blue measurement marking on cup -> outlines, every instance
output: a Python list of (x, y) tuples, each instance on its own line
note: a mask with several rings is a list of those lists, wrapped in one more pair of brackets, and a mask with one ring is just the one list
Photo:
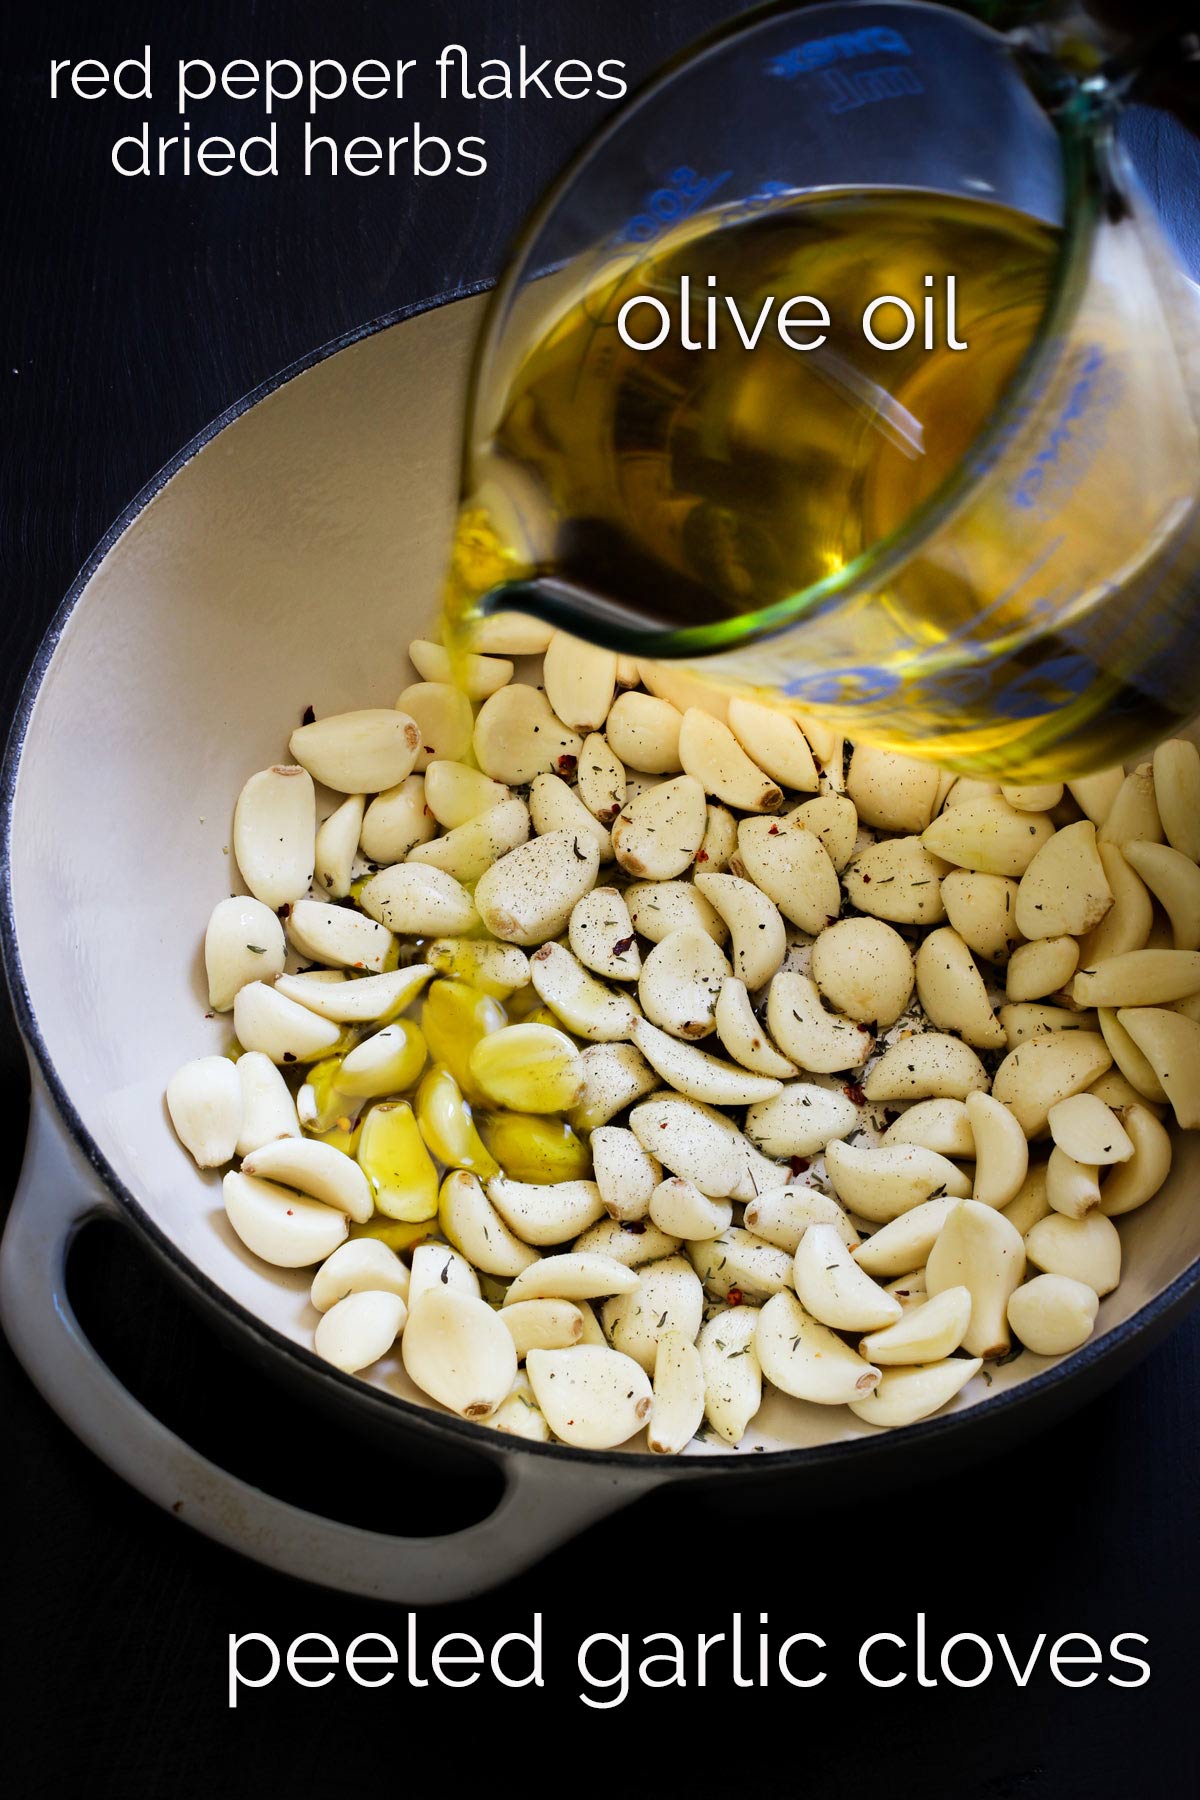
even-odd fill
[(616, 242), (642, 244), (649, 243), (699, 210), (731, 177), (733, 171), (728, 169), (711, 176), (703, 176), (691, 167), (683, 166), (669, 172), (663, 185), (651, 192), (643, 202), (641, 210), (628, 219), (616, 234)]
[(1111, 414), (1121, 398), (1123, 382), (1119, 371), (1111, 366), (1107, 354), (1099, 343), (1086, 345), (1077, 374), (1045, 442), (1022, 469), (1011, 492), (1014, 506), (1044, 520), (1052, 515), (1055, 506), (1074, 491), (1093, 464), (1106, 439)]
[(851, 32), (806, 40), (767, 60), (765, 68), (766, 75), (789, 81), (815, 75), (827, 98), (827, 111), (834, 116), (884, 101), (923, 94), (924, 85), (910, 62), (893, 62), (865, 70), (841, 66), (865, 57), (886, 56), (912, 58), (912, 48), (901, 32), (889, 27), (873, 26)]

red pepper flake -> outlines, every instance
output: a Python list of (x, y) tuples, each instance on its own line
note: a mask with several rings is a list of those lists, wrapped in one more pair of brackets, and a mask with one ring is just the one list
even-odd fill
[(314, 723), (316, 718), (314, 707), (310, 704), (304, 708), (302, 715), (302, 725), (309, 725)]
[(743, 1294), (741, 1289), (737, 1287), (730, 1287), (727, 1294), (727, 1298), (728, 1304), (732, 1307), (740, 1306), (743, 1302)]
[(563, 775), (574, 775), (577, 768), (577, 757), (571, 754), (562, 754), (557, 759), (557, 766)]
[(286, 1209), (287, 1216), (294, 1216), (294, 1211), (290, 1208)]
[(843, 1092), (855, 1105), (862, 1106), (866, 1104), (865, 1092), (860, 1084), (856, 1082), (851, 1082), (843, 1085)]
[(778, 824), (772, 824), (769, 829), (768, 835), (774, 836), (779, 834), (779, 828)]
[(870, 884), (872, 878), (870, 874), (862, 871), (861, 879), (864, 884)]
[(794, 1178), (809, 1170), (812, 1158), (800, 1156), (791, 1156), (789, 1160), (789, 1170)]
[(695, 861), (699, 863), (707, 862), (709, 859), (708, 853), (702, 848), (696, 852)]
[(644, 1235), (646, 1228), (645, 1222), (641, 1220), (634, 1221), (622, 1221), (622, 1228), (623, 1230), (634, 1235)]
[(612, 954), (616, 956), (622, 956), (627, 953), (634, 943), (635, 939), (635, 933), (616, 941), (612, 948)]

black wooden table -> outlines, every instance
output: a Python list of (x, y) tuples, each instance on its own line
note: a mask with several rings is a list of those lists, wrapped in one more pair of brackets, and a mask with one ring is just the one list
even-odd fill
[[(488, 1641), (543, 1610), (551, 1653), (546, 1691), (265, 1691), (228, 1713), (223, 1683), (228, 1632), (324, 1630), (340, 1645), (369, 1628), (400, 1635), (404, 1615), (299, 1588), (215, 1548), (141, 1502), (76, 1445), (0, 1347), (5, 1478), (3, 1682), (6, 1786), (15, 1795), (141, 1796), (343, 1794), (372, 1779), (413, 1786), (527, 1780), (573, 1793), (810, 1792), (828, 1800), (877, 1794), (1050, 1799), (1200, 1792), (1192, 1707), (1200, 1434), (1194, 1389), (1200, 1320), (1192, 1320), (1133, 1375), (1049, 1437), (952, 1481), (790, 1522), (729, 1524), (673, 1499), (601, 1526), (501, 1593), (437, 1616)], [(469, 102), (438, 110), (445, 136), (486, 129), (491, 169), (482, 180), (120, 180), (107, 167), (113, 108), (46, 97), (53, 57), (192, 56), (428, 56), (451, 41), (485, 54), (623, 58), (636, 77), (730, 9), (722, 0), (334, 0), (196, 0), (184, 6), (48, 0), (6, 13), (2, 62), (12, 143), (0, 204), (4, 264), (3, 599), (0, 603), (0, 702), (5, 722), (46, 621), (87, 551), (130, 496), (211, 417), (278, 368), (364, 320), (494, 273), (519, 217), (604, 107), (534, 100), (480, 114)], [(72, 1281), (84, 1320), (129, 1385), (210, 1453), (285, 1493), (373, 1523), (414, 1530), (471, 1516), (479, 1497), (439, 1488), (314, 1420), (232, 1359), (115, 1231), (85, 1238)], [(841, 1672), (810, 1692), (713, 1686), (637, 1694), (608, 1713), (578, 1703), (573, 1651), (590, 1631), (724, 1630), (734, 1609), (779, 1631), (820, 1632)], [(994, 1679), (976, 1691), (865, 1688), (849, 1650), (870, 1630), (910, 1634), (922, 1609), (932, 1634), (1007, 1632), (1015, 1647), (1071, 1631), (1146, 1634), (1153, 1677), (1138, 1691)], [(1182, 240), (1198, 228), (1196, 151), (1151, 116), (1138, 124), (1138, 159)], [(25, 1074), (15, 1029), (0, 1022), (0, 1194), (12, 1191), (24, 1130)]]

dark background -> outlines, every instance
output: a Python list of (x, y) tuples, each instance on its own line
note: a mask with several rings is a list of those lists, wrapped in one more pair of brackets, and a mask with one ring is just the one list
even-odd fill
[[(489, 1641), (545, 1612), (548, 1691), (287, 1690), (283, 1683), (224, 1710), (226, 1634), (323, 1630), (341, 1645), (368, 1628), (402, 1637), (405, 1614), (291, 1585), (193, 1536), (119, 1484), (68, 1436), (0, 1345), (0, 1417), (6, 1448), (2, 1686), (7, 1788), (21, 1797), (84, 1790), (99, 1797), (341, 1793), (379, 1778), (412, 1787), (522, 1780), (575, 1792), (658, 1794), (746, 1785), (762, 1794), (1019, 1796), (1036, 1800), (1200, 1792), (1192, 1711), (1200, 1436), (1193, 1387), (1200, 1321), (1191, 1321), (1116, 1389), (1048, 1436), (953, 1480), (789, 1520), (717, 1517), (672, 1495), (600, 1526), (498, 1594), (422, 1618), (422, 1640), (459, 1626)], [(4, 406), (0, 711), (6, 722), (45, 623), (92, 544), (140, 486), (212, 417), (281, 367), (367, 319), (492, 275), (525, 209), (605, 108), (591, 101), (436, 107), (429, 87), (405, 113), (450, 139), (478, 129), (489, 139), (484, 179), (121, 180), (108, 169), (108, 144), (147, 108), (47, 98), (52, 57), (120, 59), (150, 41), (163, 67), (177, 56), (431, 56), (447, 41), (489, 54), (623, 58), (635, 78), (735, 7), (724, 0), (333, 0), (193, 0), (186, 5), (51, 3), (6, 9), (2, 56), (10, 153), (0, 194)], [(249, 1373), (197, 1322), (120, 1232), (101, 1227), (84, 1238), (71, 1275), (83, 1320), (134, 1389), (218, 1459), (294, 1498), (392, 1529), (439, 1529), (480, 1513), (488, 1496), (363, 1447)], [(669, 1689), (603, 1715), (575, 1703), (574, 1648), (592, 1630), (723, 1630), (732, 1609), (829, 1640), (831, 1679), (815, 1692)], [(1038, 1632), (1145, 1633), (1154, 1675), (1144, 1690), (1062, 1689), (1041, 1670), (1021, 1694), (999, 1673), (983, 1689), (874, 1692), (853, 1678), (853, 1647), (872, 1630), (911, 1632), (923, 1609), (934, 1641), (959, 1630), (1007, 1634), (1026, 1654)], [(1181, 238), (1196, 230), (1199, 159), (1180, 132), (1146, 113), (1133, 126), (1141, 169)], [(27, 1087), (18, 1039), (6, 1014), (0, 1026), (0, 1196), (10, 1192), (19, 1162)], [(388, 108), (341, 101), (326, 116), (336, 136), (400, 129)], [(248, 110), (229, 108), (204, 128), (242, 136)]]

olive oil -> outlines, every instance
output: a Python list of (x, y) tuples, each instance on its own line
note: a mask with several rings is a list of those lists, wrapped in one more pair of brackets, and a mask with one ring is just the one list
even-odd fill
[[(1088, 451), (1111, 457), (1120, 441), (1121, 377), (1100, 345), (1094, 393), (1082, 376), (1083, 425), (1050, 435), (1051, 451), (1022, 446), (1019, 413), (999, 468), (974, 470), (981, 498), (959, 523), (864, 584), (857, 563), (925, 516), (995, 418), (1036, 340), (1056, 279), (1058, 235), (1051, 227), (993, 203), (901, 190), (827, 193), (694, 220), (614, 262), (611, 251), (527, 283), (485, 335), (468, 430), (463, 494), (446, 594), (450, 642), (491, 587), (544, 577), (604, 595), (658, 629), (710, 628), (688, 663), (718, 680), (756, 688), (832, 718), (841, 728), (968, 769), (1026, 773), (1109, 761), (1170, 726), (1189, 705), (1170, 678), (1138, 686), (1137, 666), (1154, 648), (1114, 622), (1115, 583), (1096, 586), (1082, 569), (1074, 629), (1062, 631), (1058, 614), (1073, 607), (1053, 581), (1040, 591), (1037, 573), (1066, 531), (1091, 546), (1113, 504), (1111, 485), (1065, 481), (1062, 469)], [(810, 352), (789, 347), (772, 322), (791, 295), (816, 296), (830, 314), (825, 343)], [(616, 326), (623, 305), (638, 295), (660, 298), (674, 325), (656, 349), (632, 349)], [(881, 294), (910, 304), (916, 327), (902, 348), (873, 346), (863, 316)], [(750, 327), (769, 298), (775, 309), (751, 350), (724, 311), (712, 349), (710, 303), (728, 294)], [(803, 619), (761, 620), (774, 634), (740, 646), (730, 623), (807, 596)], [(1160, 494), (1125, 524), (1133, 541), (1154, 546)], [(886, 305), (873, 314), (873, 331), (886, 341), (903, 335), (902, 309)], [(923, 306), (953, 279), (956, 314), (924, 321)], [(1193, 507), (1190, 550), (1172, 568), (1196, 570), (1200, 538)], [(650, 334), (655, 316), (643, 306), (628, 330)], [(682, 302), (692, 325), (687, 348), (678, 321)], [(1130, 574), (1158, 592), (1153, 567)]]

